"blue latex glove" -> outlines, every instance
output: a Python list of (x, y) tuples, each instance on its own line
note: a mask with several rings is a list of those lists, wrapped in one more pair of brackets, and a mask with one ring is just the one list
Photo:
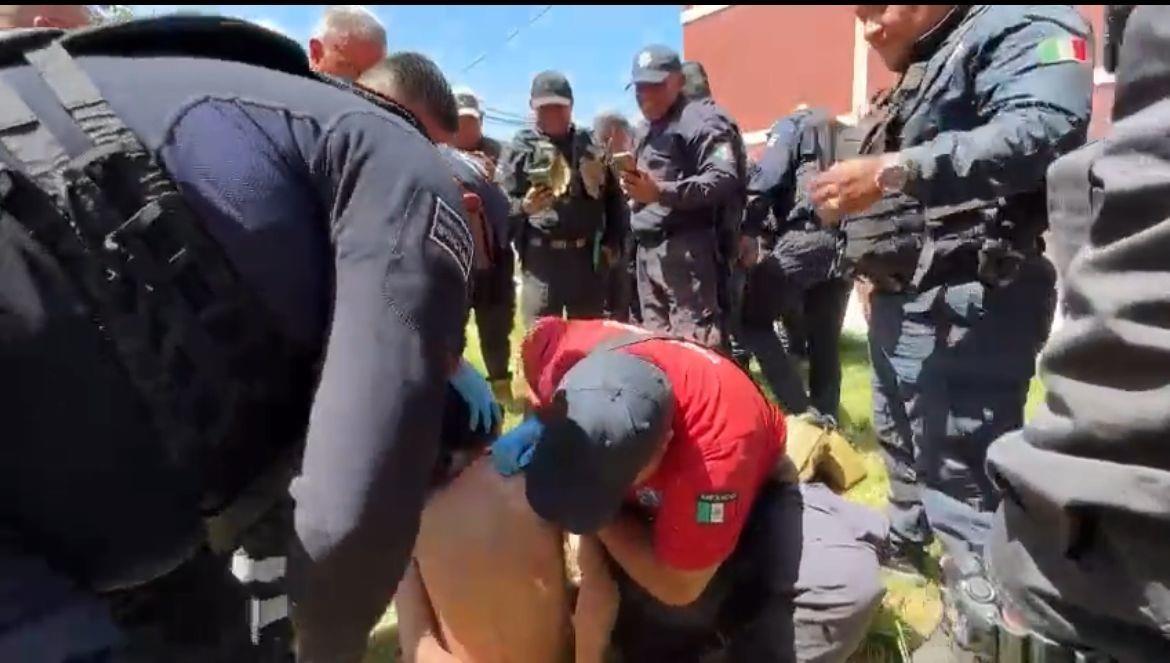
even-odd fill
[(478, 429), (489, 432), (495, 429), (495, 425), (503, 421), (503, 414), (502, 409), (496, 401), (489, 384), (485, 378), (465, 360), (461, 359), (459, 367), (455, 374), (450, 378), (450, 383), (467, 403), (470, 413), (469, 427), (472, 431)]
[(507, 433), (500, 436), (492, 445), (491, 452), (493, 464), (498, 473), (504, 476), (511, 476), (518, 473), (529, 464), (535, 445), (544, 431), (544, 426), (537, 417), (530, 417)]

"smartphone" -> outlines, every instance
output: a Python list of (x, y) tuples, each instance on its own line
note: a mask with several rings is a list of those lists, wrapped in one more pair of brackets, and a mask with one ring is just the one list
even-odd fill
[(632, 172), (637, 170), (636, 159), (632, 153), (628, 152), (615, 153), (612, 157), (612, 161), (616, 170), (620, 172)]

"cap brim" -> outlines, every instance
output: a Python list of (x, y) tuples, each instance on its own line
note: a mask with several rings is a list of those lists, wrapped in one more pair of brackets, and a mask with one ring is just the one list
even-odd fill
[(640, 83), (645, 84), (660, 84), (666, 81), (672, 72), (668, 71), (646, 70), (633, 76), (630, 83), (627, 87), (628, 88)]
[(570, 419), (546, 426), (542, 440), (535, 446), (531, 460), (526, 469), (526, 495), (530, 505), (540, 517), (578, 535), (587, 535), (597, 531), (616, 516), (640, 469), (636, 467), (619, 468), (604, 454), (596, 453), (585, 432)]
[(531, 103), (531, 108), (539, 108), (544, 106), (553, 105), (572, 106), (572, 99), (561, 96), (555, 95), (553, 96), (545, 96), (532, 98)]

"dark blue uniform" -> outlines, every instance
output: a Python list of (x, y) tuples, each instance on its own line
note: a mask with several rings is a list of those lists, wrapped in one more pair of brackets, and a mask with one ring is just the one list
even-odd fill
[[(822, 414), (836, 417), (839, 407), (841, 374), (838, 345), (850, 289), (849, 284), (835, 273), (836, 233), (822, 227), (808, 195), (812, 178), (833, 162), (834, 120), (821, 111), (799, 111), (776, 122), (770, 130), (766, 149), (748, 183), (748, 205), (744, 223), (746, 234), (761, 236), (765, 252), (750, 274), (741, 322), (743, 342), (760, 363), (763, 374), (786, 412), (799, 414), (812, 405)], [(809, 362), (809, 387), (807, 392), (794, 365), (772, 327), (776, 319), (783, 319), (791, 340), (798, 329), (807, 339)]]
[(1055, 299), (1053, 268), (1042, 254), (1039, 236), (1045, 226), (1044, 172), (1057, 156), (1084, 143), (1089, 118), (1092, 71), (1077, 55), (1089, 28), (1072, 6), (960, 6), (915, 47), (913, 61), (890, 98), (887, 151), (899, 152), (910, 173), (904, 194), (926, 222), (912, 237), (924, 241), (914, 284), (876, 277), (869, 336), (874, 373), (874, 423), (890, 468), (893, 533), (910, 550), (937, 533), (952, 560), (978, 559), (999, 496), (985, 472), (986, 450), (992, 439), (1023, 424), (1024, 405), (1037, 354), (1051, 323)]
[(1064, 251), (1062, 281), (1069, 317), (1046, 347), (1041, 362), (1048, 399), (1024, 429), (1001, 437), (988, 451), (988, 466), (1005, 493), (988, 541), (989, 568), (993, 581), (1026, 625), (1063, 646), (1086, 648), (1120, 661), (1170, 661), (1170, 537), (1166, 536), (1170, 514), (1170, 420), (1166, 387), (1170, 374), (1170, 344), (1166, 336), (1170, 296), (1170, 163), (1166, 149), (1170, 128), (1170, 8), (1157, 4), (1134, 9), (1122, 41), (1111, 135), (1057, 161), (1048, 172), (1052, 235)]
[[(455, 184), (433, 145), (410, 124), (349, 92), (303, 77), (232, 62), (182, 57), (84, 57), (77, 60), (115, 111), (162, 165), (284, 335), (320, 359), (319, 381), (312, 404), (300, 473), (291, 486), (298, 545), (289, 573), (301, 661), (358, 661), (365, 650), (367, 633), (386, 607), (410, 553), (426, 487), (435, 461), (446, 378), (461, 347), (473, 246)], [(0, 481), (4, 517), (0, 551), (0, 660), (60, 660), (106, 647), (114, 632), (102, 603), (89, 597), (157, 578), (184, 596), (201, 585), (167, 573), (190, 557), (203, 541), (198, 474), (170, 464), (135, 395), (121, 388), (115, 371), (97, 376), (104, 348), (57, 344), (54, 352), (36, 352), (70, 329), (69, 325), (42, 326), (47, 314), (62, 316), (60, 294), (48, 292), (21, 247), (24, 235), (6, 223), (0, 247), (6, 254), (0, 292), (4, 334), (0, 347), (0, 418), (4, 423)], [(163, 635), (168, 660), (247, 660), (223, 648), (180, 656), (201, 637), (226, 643), (230, 634), (204, 608), (179, 602), (147, 611), (188, 631)], [(85, 140), (35, 71), (22, 65), (0, 74), (66, 147)], [(304, 413), (267, 412), (272, 426)], [(140, 613), (126, 597), (114, 609)], [(25, 128), (5, 123), (0, 136)]]
[(654, 177), (662, 191), (659, 202), (648, 205), (632, 204), (631, 231), (635, 237), (639, 297), (644, 327), (681, 336), (714, 348), (722, 344), (722, 322), (718, 292), (720, 281), (718, 231), (721, 225), (720, 209), (741, 194), (743, 184), (737, 167), (734, 131), (707, 103), (688, 101), (681, 96), (664, 117), (641, 127), (636, 138), (638, 168)]
[[(603, 283), (598, 268), (599, 242), (615, 251), (620, 250), (624, 202), (616, 181), (607, 169), (597, 197), (590, 193), (581, 175), (580, 164), (584, 159), (594, 159), (592, 133), (572, 125), (564, 137), (553, 139), (528, 128), (517, 133), (507, 150), (498, 170), (497, 179), (510, 199), (516, 246), (523, 272), (521, 301), (522, 315), (527, 326), (538, 317), (565, 315), (570, 318), (599, 318), (603, 310)], [(530, 217), (522, 210), (522, 202), (530, 187), (528, 172), (537, 143), (543, 141), (552, 142), (571, 171), (568, 189), (553, 204), (551, 208)]]
[[(454, 148), (442, 147), (441, 151), (461, 185), (478, 196), (482, 202), (484, 215), (490, 234), (485, 269), (476, 268), (473, 273), (472, 307), (475, 312), (481, 351), (489, 378), (499, 388), (510, 385), (509, 357), (511, 352), (510, 339), (515, 317), (516, 291), (514, 280), (514, 256), (511, 246), (510, 202), (500, 187), (491, 179), (478, 161)], [(495, 143), (495, 156), (485, 151), (490, 158), (499, 158), (499, 145)]]

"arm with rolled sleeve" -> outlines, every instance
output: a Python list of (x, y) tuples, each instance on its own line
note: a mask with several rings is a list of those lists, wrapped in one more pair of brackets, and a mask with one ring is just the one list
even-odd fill
[(1080, 30), (1072, 34), (1065, 25), (1045, 15), (1028, 15), (1029, 23), (1012, 26), (986, 42), (986, 52), (978, 53), (973, 85), (975, 100), (986, 123), (968, 131), (947, 131), (929, 141), (903, 150), (900, 157), (912, 167), (906, 192), (928, 207), (958, 204), (974, 200), (988, 200), (1042, 189), (1047, 167), (1061, 155), (1082, 145), (1085, 139), (1091, 107), (1092, 65), (1071, 60), (1045, 64), (1040, 61), (1039, 46), (1047, 39), (1084, 38), (1087, 31), (1083, 21), (1070, 6), (1066, 22)]
[(679, 180), (659, 183), (660, 194), (659, 203), (668, 208), (676, 210), (695, 210), (715, 207), (736, 194), (740, 184), (734, 157), (735, 149), (731, 143), (736, 139), (731, 129), (718, 122), (709, 122), (696, 128), (684, 137), (685, 149), (689, 151), (692, 162), (696, 164), (696, 171), (694, 175)]
[(290, 490), (296, 501), (295, 526), (298, 544), (291, 550), (290, 585), (300, 662), (360, 662), (370, 630), (387, 607), (407, 563), (419, 525), (424, 494), (437, 454), (443, 399), (452, 358), (459, 355), (458, 339), (467, 304), (466, 277), (470, 254), (458, 255), (471, 237), (459, 213), (460, 198), (448, 170), (431, 144), (401, 123), (369, 110), (344, 114), (329, 128), (313, 160), (313, 169), (331, 206), (330, 220), (335, 262), (335, 300), (320, 384), (312, 407), (302, 469)]

